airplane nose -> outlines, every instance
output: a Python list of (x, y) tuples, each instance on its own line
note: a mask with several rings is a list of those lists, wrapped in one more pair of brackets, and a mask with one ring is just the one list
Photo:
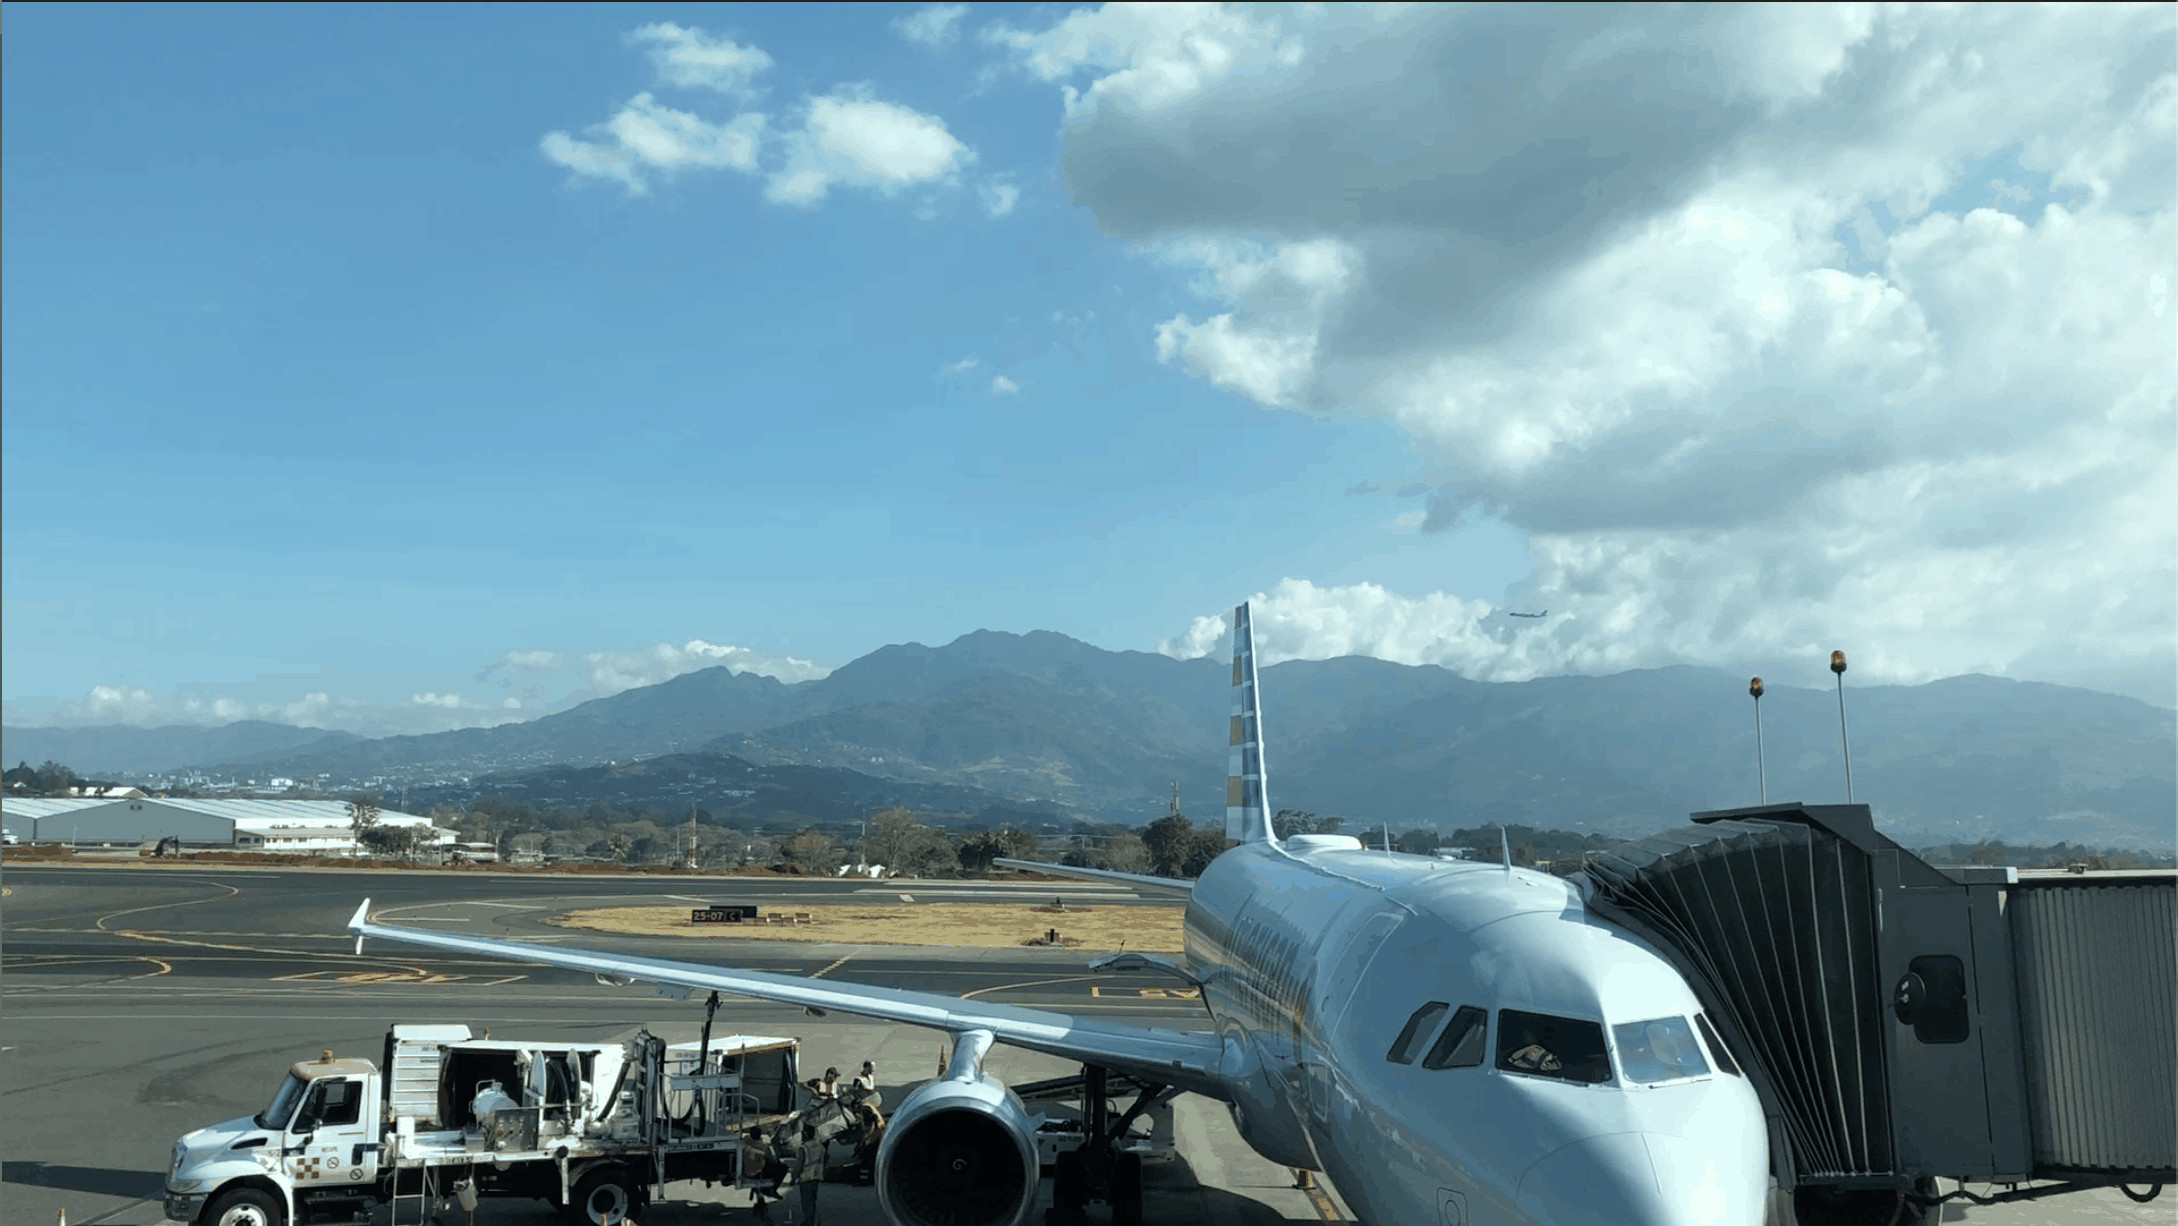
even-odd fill
[(1585, 1139), (1549, 1154), (1523, 1174), (1516, 1192), (1517, 1205), (1537, 1222), (1553, 1226), (1759, 1226), (1761, 1206), (1731, 1162), (1703, 1152), (1685, 1139), (1658, 1134), (1620, 1133)]

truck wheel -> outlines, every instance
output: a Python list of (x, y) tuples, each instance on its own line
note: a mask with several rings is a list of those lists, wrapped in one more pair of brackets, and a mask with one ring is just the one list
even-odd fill
[(284, 1208), (276, 1197), (258, 1188), (244, 1187), (224, 1192), (214, 1199), (200, 1220), (206, 1226), (283, 1226)]
[(576, 1184), (567, 1211), (572, 1221), (590, 1226), (620, 1226), (633, 1220), (646, 1206), (642, 1187), (625, 1168), (610, 1166), (596, 1169), (584, 1175)]
[(1122, 1152), (1115, 1155), (1111, 1175), (1110, 1202), (1113, 1220), (1119, 1226), (1134, 1226), (1143, 1220), (1143, 1170), (1140, 1155), (1132, 1152)]

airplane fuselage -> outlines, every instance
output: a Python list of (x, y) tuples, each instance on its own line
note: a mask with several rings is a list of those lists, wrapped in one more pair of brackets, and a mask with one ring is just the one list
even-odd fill
[(1764, 1118), (1753, 1088), (1727, 1064), (1689, 986), (1651, 946), (1589, 914), (1577, 889), (1565, 880), (1532, 871), (1363, 850), (1344, 838), (1302, 838), (1237, 846), (1215, 860), (1195, 886), (1186, 914), (1186, 957), (1227, 1046), (1234, 1117), (1249, 1144), (1278, 1163), (1327, 1171), (1358, 1216), (1373, 1226), (1509, 1223), (1760, 1223), (1768, 1176)]

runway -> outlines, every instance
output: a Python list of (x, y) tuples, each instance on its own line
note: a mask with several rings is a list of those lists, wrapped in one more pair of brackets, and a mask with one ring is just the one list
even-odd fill
[[(1124, 1017), (1184, 1028), (1208, 1023), (1200, 1004), (1179, 983), (1153, 975), (1089, 976), (1083, 950), (975, 949), (624, 937), (554, 928), (543, 918), (571, 907), (631, 903), (745, 901), (771, 907), (854, 900), (858, 892), (1122, 905), (1146, 901), (1112, 887), (738, 878), (711, 879), (8, 865), (0, 905), (0, 1083), (9, 1109), (0, 1121), (0, 1222), (52, 1224), (63, 1207), (72, 1226), (146, 1226), (163, 1220), (159, 1198), (170, 1145), (185, 1130), (258, 1110), (288, 1064), (325, 1048), (375, 1058), (390, 1023), (459, 1021), (507, 1036), (612, 1041), (643, 1026), (675, 1043), (697, 1037), (701, 1007), (546, 967), (425, 956), (384, 946), (356, 956), (343, 925), (365, 895), (384, 922), (606, 948)], [(1189, 1097), (1174, 1112), (1184, 1159), (1150, 1171), (1145, 1204), (1148, 1222), (1257, 1226), (1344, 1219), (1342, 1206), (1292, 1189), (1291, 1173), (1257, 1158), (1240, 1143), (1220, 1105)], [(875, 1059), (890, 1102), (936, 1070), (937, 1033), (737, 1000), (721, 1007), (717, 1031), (798, 1036), (810, 1071)], [(686, 1184), (684, 1202), (653, 1207), (644, 1222), (754, 1222), (743, 1201)], [(841, 1226), (881, 1226), (870, 1190), (827, 1186), (824, 1218)], [(1000, 1047), (987, 1066), (1010, 1083), (1074, 1071), (1051, 1058)], [(485, 1202), (476, 1221), (492, 1225), (557, 1220), (539, 1202)]]
[[(1184, 1029), (1209, 1024), (1201, 1005), (1178, 982), (1152, 975), (1090, 976), (1084, 950), (973, 949), (630, 937), (555, 928), (544, 918), (567, 908), (632, 903), (746, 901), (777, 909), (876, 894), (1115, 905), (1162, 903), (1106, 886), (738, 878), (651, 878), (376, 871), (8, 864), (0, 882), (0, 1093), (0, 1225), (50, 1226), (64, 1207), (70, 1226), (148, 1226), (163, 1220), (160, 1196), (170, 1145), (183, 1131), (259, 1110), (289, 1063), (327, 1048), (375, 1059), (391, 1023), (442, 1021), (490, 1027), (499, 1037), (612, 1041), (644, 1027), (674, 1043), (696, 1039), (702, 1011), (643, 986), (605, 988), (586, 976), (518, 963), (433, 957), (381, 946), (357, 955), (343, 925), (366, 895), (384, 922), (604, 948), (1128, 1018)], [(1259, 1226), (1349, 1220), (1334, 1187), (1314, 1197), (1293, 1189), (1291, 1175), (1245, 1148), (1220, 1104), (1184, 1095), (1174, 1107), (1181, 1159), (1147, 1173), (1144, 1217), (1153, 1225)], [(737, 1000), (721, 1007), (717, 1032), (798, 1036), (809, 1071), (875, 1059), (889, 1102), (935, 1071), (937, 1033)], [(2178, 1221), (2173, 1196), (2143, 1206), (2100, 1192), (1996, 1209), (1947, 1208), (1945, 1220), (1996, 1226)], [(742, 1200), (674, 1184), (675, 1197), (644, 1214), (644, 1223), (754, 1222)], [(834, 1226), (883, 1226), (870, 1191), (828, 1184), (822, 1212)], [(1075, 1071), (1057, 1060), (1001, 1046), (986, 1067), (1013, 1084)], [(475, 1217), (484, 1226), (556, 1221), (539, 1202), (485, 1202)]]

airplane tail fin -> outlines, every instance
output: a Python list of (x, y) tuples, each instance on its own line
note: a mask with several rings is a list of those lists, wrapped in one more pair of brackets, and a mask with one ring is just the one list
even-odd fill
[(1256, 666), (1249, 605), (1244, 602), (1234, 610), (1232, 683), (1233, 697), (1229, 742), (1229, 766), (1225, 836), (1241, 843), (1278, 843), (1271, 822), (1264, 768)]

